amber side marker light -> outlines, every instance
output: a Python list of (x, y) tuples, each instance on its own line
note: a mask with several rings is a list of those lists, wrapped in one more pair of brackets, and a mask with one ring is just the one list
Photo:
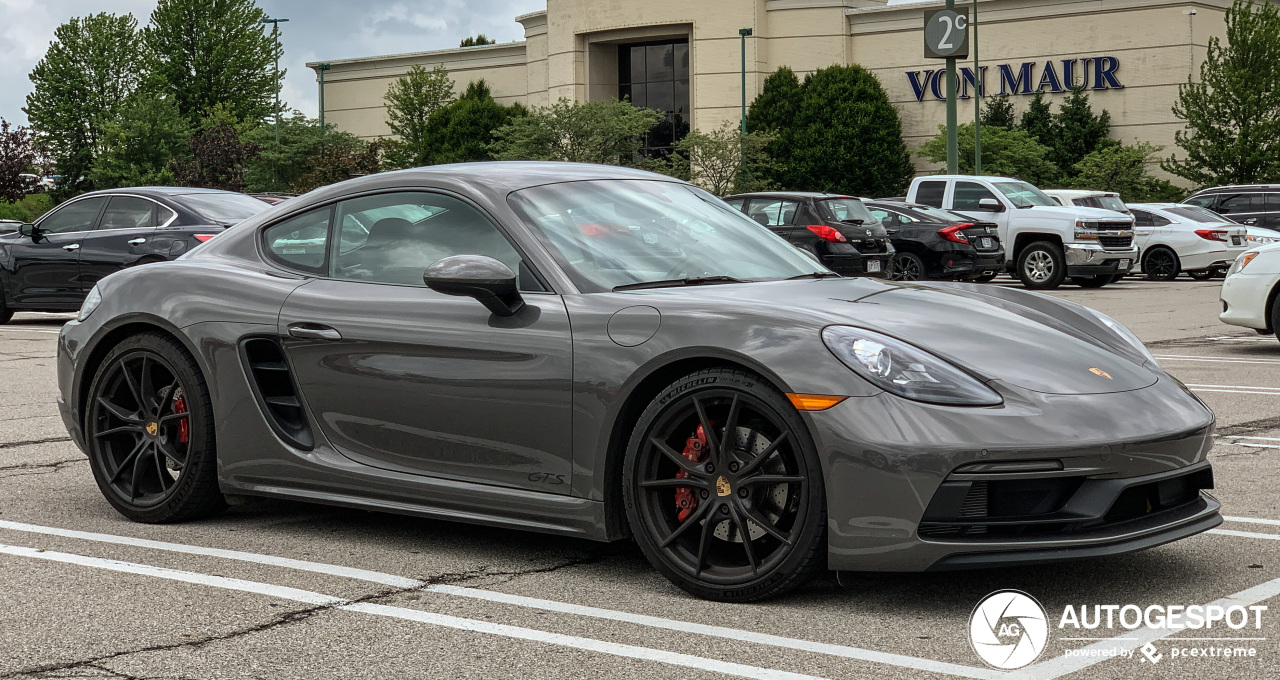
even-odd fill
[(798, 410), (805, 411), (820, 411), (833, 407), (846, 399), (848, 397), (841, 396), (802, 394), (787, 393), (787, 397)]
[(1243, 270), (1251, 261), (1257, 257), (1259, 253), (1255, 252), (1249, 252), (1244, 255), (1241, 261), (1241, 264), (1238, 271)]

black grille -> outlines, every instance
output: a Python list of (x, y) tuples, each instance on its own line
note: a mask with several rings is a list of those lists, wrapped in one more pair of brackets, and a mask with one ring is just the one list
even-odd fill
[(1133, 240), (1131, 236), (1118, 237), (1112, 236), (1099, 236), (1099, 242), (1103, 248), (1122, 249), (1131, 247)]
[(296, 385), (281, 348), (275, 340), (264, 338), (253, 338), (242, 341), (243, 356), (252, 378), (251, 383), (269, 422), (278, 435), (293, 445), (306, 450), (313, 448), (314, 442), (312, 433), (300, 402)]

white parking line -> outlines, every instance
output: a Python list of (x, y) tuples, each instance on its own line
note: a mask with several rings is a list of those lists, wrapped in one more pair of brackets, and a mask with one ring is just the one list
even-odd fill
[(0, 332), (9, 333), (32, 333), (55, 334), (59, 334), (61, 330), (30, 329), (28, 329), (9, 327), (4, 328), (0, 328)]
[(1230, 363), (1247, 364), (1270, 365), (1280, 365), (1280, 360), (1254, 359), (1250, 359), (1226, 357), (1202, 357), (1190, 355), (1152, 355), (1158, 360), (1162, 362), (1167, 361), (1190, 361), (1216, 363)]
[[(963, 677), (993, 679), (1004, 677), (1002, 673), (981, 668), (859, 648), (780, 636), (606, 609), (455, 586), (434, 585), (424, 589), (439, 594), (473, 598), (524, 607), (610, 620), (643, 626), (790, 649), (800, 649), (827, 655)], [(0, 520), (0, 529), (55, 536), (263, 564), (407, 588), (422, 588), (427, 582), (379, 572), (268, 555), (51, 527)]]
[(1223, 519), (1227, 521), (1250, 523), (1262, 524), (1280, 526), (1280, 520), (1270, 519), (1233, 516), (1224, 516)]
[(1205, 338), (1210, 341), (1223, 341), (1246, 342), (1275, 342), (1275, 338), (1264, 337), (1242, 336), (1216, 336), (1216, 337)]
[(1219, 385), (1207, 384), (1188, 384), (1186, 386), (1196, 392), (1234, 393), (1237, 394), (1252, 394), (1280, 396), (1280, 387), (1248, 386)]
[(432, 625), (596, 652), (760, 680), (819, 680), (813, 676), (643, 647), (622, 644), (434, 613), (426, 611), (368, 603), (354, 603), (330, 595), (270, 584), (176, 570), (148, 565), (0, 544), (0, 553), (160, 578), (262, 595), (341, 610), (419, 622)]
[[(1146, 644), (1175, 635), (1181, 631), (1176, 629), (1143, 628), (1126, 632), (1124, 638), (1115, 638), (1095, 643), (1070, 656), (1059, 656), (1006, 675), (1005, 678), (1036, 678), (1049, 680), (1082, 670), (1112, 658), (1101, 656), (1102, 650), (1133, 650)], [(1280, 595), (1280, 577), (1204, 605), (1225, 607), (1235, 605), (1249, 606)], [(1088, 655), (1096, 649), (1099, 656)], [(1148, 674), (1139, 673), (1142, 677)]]
[(1217, 528), (1209, 530), (1207, 533), (1230, 536), (1247, 538), (1271, 540), (1280, 540), (1280, 534), (1271, 534), (1239, 531), (1235, 530)]

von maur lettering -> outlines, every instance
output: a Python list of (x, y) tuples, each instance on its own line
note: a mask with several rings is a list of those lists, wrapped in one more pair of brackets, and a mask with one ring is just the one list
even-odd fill
[[(975, 88), (979, 96), (995, 95), (1030, 95), (1037, 91), (1056, 93), (1068, 91), (1074, 84), (1095, 90), (1124, 89), (1116, 73), (1121, 63), (1115, 56), (1098, 56), (1083, 58), (1045, 61), (1043, 65), (1036, 61), (1023, 62), (1019, 64), (998, 64), (989, 81), (988, 66), (981, 66), (976, 79), (973, 68), (960, 67), (959, 98), (970, 99)], [(945, 69), (906, 72), (916, 100), (921, 102), (928, 93), (935, 100), (945, 101)], [(994, 89), (994, 79), (998, 76), (999, 90)]]

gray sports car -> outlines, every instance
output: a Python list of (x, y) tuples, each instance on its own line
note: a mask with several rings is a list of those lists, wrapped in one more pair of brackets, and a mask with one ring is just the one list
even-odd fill
[(60, 410), (107, 500), (122, 514), (141, 522), (171, 522), (216, 514), (231, 496), (269, 496), (519, 528), (606, 541), (634, 538), (657, 569), (691, 594), (722, 600), (754, 600), (795, 588), (820, 569), (922, 571), (1033, 563), (1146, 549), (1220, 524), (1207, 455), (1214, 418), (1208, 407), (1167, 374), (1128, 330), (1103, 314), (1054, 298), (1001, 287), (841, 278), (720, 200), (688, 183), (625, 168), (550, 163), (484, 163), (392, 172), (344, 182), (272, 207), (176, 261), (123, 271), (101, 280), (59, 342)]

